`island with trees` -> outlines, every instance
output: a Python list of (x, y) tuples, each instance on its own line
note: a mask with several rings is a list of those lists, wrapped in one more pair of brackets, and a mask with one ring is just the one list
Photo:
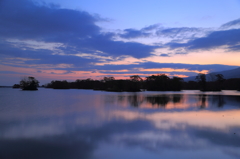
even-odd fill
[[(22, 78), (19, 85), (22, 90), (38, 90), (37, 86), (38, 88), (39, 86), (39, 81), (37, 80), (33, 77), (25, 77), (23, 78)], [(17, 85), (15, 84), (14, 86), (16, 87)]]

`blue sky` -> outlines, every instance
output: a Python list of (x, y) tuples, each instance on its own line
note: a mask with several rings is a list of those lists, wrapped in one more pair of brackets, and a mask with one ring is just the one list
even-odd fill
[(228, 0), (230, 1), (222, 0), (200, 0), (167, 0), (140, 0), (142, 1), (134, 0), (72, 0), (68, 1), (64, 0), (47, 0), (47, 2), (58, 4), (63, 8), (67, 8), (83, 10), (87, 11), (93, 14), (97, 14), (112, 21), (111, 23), (105, 24), (108, 28), (113, 29), (119, 29), (134, 28), (139, 29), (145, 26), (159, 23), (168, 27), (218, 27), (227, 21), (232, 20), (239, 18), (240, 11), (239, 10), (240, 4), (240, 0)]
[(197, 1), (177, 0), (162, 1), (152, 0), (145, 1), (127, 0), (90, 0), (86, 1), (80, 0), (47, 0), (43, 1), (21, 0), (0, 0), (0, 85), (12, 85), (19, 82), (20, 78), (24, 76), (34, 76), (43, 84), (55, 80), (65, 80), (72, 81), (89, 78), (100, 79), (106, 76), (113, 76), (116, 78), (128, 78), (129, 76), (137, 74), (143, 77), (153, 74), (164, 73), (171, 77), (176, 76), (182, 77), (193, 76), (199, 73), (206, 73), (231, 69), (236, 68), (240, 66), (240, 44), (240, 0)]

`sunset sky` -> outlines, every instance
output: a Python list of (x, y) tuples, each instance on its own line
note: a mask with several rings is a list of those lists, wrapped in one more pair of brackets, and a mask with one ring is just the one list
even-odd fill
[(19, 82), (22, 77), (27, 76), (33, 76), (40, 81), (40, 85), (45, 84), (54, 80), (65, 80), (72, 81), (89, 78), (96, 79), (101, 79), (105, 76), (113, 76), (117, 79), (121, 79), (128, 78), (132, 75), (139, 75), (145, 77), (154, 74), (164, 73), (171, 77), (176, 76), (183, 77), (194, 76), (200, 73), (206, 73), (227, 70), (236, 68), (240, 66), (240, 0), (137, 0), (23, 0), (0, 0), (0, 85), (12, 85)]

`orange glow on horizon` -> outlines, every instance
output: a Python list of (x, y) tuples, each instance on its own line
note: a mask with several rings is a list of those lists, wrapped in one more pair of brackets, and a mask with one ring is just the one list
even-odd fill
[(203, 70), (201, 71), (195, 70), (181, 69), (166, 68), (161, 68), (159, 69), (155, 68), (153, 69), (140, 69), (140, 71), (154, 71), (158, 72), (156, 71), (163, 72), (187, 72), (202, 73), (206, 74), (210, 71), (207, 70)]

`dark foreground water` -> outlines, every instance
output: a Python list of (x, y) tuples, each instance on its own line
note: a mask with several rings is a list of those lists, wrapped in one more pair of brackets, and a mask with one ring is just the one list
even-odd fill
[(240, 93), (235, 91), (225, 91), (221, 93), (203, 93), (196, 91), (168, 92), (156, 92), (122, 93), (106, 92), (87, 90), (63, 90), (41, 89), (38, 91), (22, 91), (18, 89), (4, 88), (0, 88), (0, 159), (134, 159), (157, 159), (161, 158), (166, 159), (194, 159), (240, 159)]

